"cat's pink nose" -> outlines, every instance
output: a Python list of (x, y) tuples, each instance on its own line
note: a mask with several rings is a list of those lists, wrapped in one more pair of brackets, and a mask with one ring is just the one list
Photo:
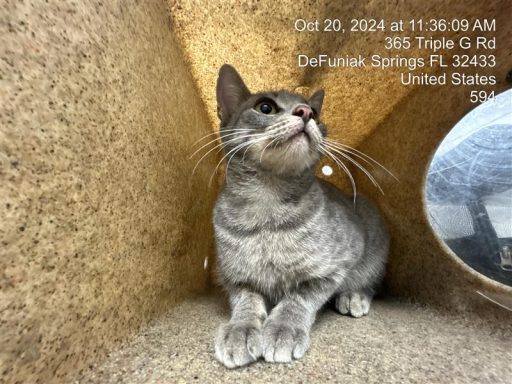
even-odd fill
[(302, 118), (305, 124), (306, 123), (312, 118), (313, 114), (313, 113), (312, 109), (307, 106), (305, 106), (301, 105), (303, 106), (299, 106), (293, 111), (293, 115), (302, 117)]

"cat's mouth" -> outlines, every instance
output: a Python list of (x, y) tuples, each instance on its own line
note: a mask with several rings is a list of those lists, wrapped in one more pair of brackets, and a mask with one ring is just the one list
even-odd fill
[(305, 130), (304, 130), (295, 134), (286, 140), (286, 142), (291, 144), (298, 141), (305, 140), (308, 142), (310, 141), (310, 137), (309, 136)]
[(284, 144), (291, 144), (302, 141), (306, 141), (308, 144), (311, 140), (310, 136), (306, 129), (305, 125), (301, 125), (303, 126), (298, 126), (292, 129), (285, 134), (281, 139), (279, 144), (283, 145)]

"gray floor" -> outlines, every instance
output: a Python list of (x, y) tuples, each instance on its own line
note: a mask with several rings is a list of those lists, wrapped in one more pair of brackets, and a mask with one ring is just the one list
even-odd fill
[(243, 369), (228, 370), (214, 360), (212, 343), (218, 322), (227, 319), (227, 307), (225, 301), (212, 296), (193, 299), (181, 304), (163, 317), (154, 321), (123, 347), (112, 353), (105, 361), (86, 372), (72, 383), (248, 383), (318, 383), (322, 382), (361, 383), (512, 383), (512, 335), (493, 332), (481, 324), (477, 326), (464, 319), (450, 317), (426, 308), (391, 300), (375, 301), (369, 317), (355, 319), (339, 315), (330, 309), (325, 310), (319, 317), (312, 336), (312, 346), (303, 359), (287, 365), (259, 362)]

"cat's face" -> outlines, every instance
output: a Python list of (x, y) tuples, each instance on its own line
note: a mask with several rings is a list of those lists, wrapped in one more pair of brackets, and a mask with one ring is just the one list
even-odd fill
[(323, 91), (316, 92), (308, 101), (299, 95), (284, 91), (270, 92), (251, 94), (234, 68), (224, 64), (220, 71), (217, 86), (218, 113), (221, 120), (221, 135), (228, 160), (233, 156), (237, 156), (265, 169), (278, 173), (298, 173), (315, 165), (319, 158), (322, 140), (326, 133), (326, 129), (319, 119), (323, 98)]

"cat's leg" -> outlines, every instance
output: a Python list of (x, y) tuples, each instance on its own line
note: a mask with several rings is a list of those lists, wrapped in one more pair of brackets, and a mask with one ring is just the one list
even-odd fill
[(302, 357), (309, 347), (310, 333), (311, 328), (315, 320), (317, 312), (332, 295), (335, 291), (335, 285), (331, 282), (324, 282), (307, 283), (296, 292), (289, 293), (272, 309), (263, 326), (263, 353), (264, 359), (268, 362), (278, 362), (285, 363)]
[(369, 290), (361, 290), (352, 292), (348, 291), (340, 293), (335, 296), (335, 301), (334, 303), (336, 308), (341, 314), (348, 315), (348, 314), (356, 318), (358, 318), (367, 315), (369, 312), (370, 306), (373, 296), (373, 292)]
[(389, 238), (386, 227), (376, 207), (372, 203), (362, 196), (358, 196), (357, 203), (357, 213), (363, 223), (367, 234), (365, 252), (362, 257), (347, 275), (345, 280), (339, 288), (334, 296), (334, 303), (336, 308), (341, 314), (348, 315), (358, 318), (368, 315), (374, 294), (379, 288), (385, 273), (385, 268), (389, 247)]
[(228, 368), (232, 368), (245, 365), (257, 360), (262, 354), (262, 336), (261, 331), (263, 323), (267, 316), (266, 306), (264, 298), (260, 295), (245, 289), (236, 289), (230, 293), (230, 301), (232, 312), (230, 321), (220, 325), (215, 342), (215, 357)]

